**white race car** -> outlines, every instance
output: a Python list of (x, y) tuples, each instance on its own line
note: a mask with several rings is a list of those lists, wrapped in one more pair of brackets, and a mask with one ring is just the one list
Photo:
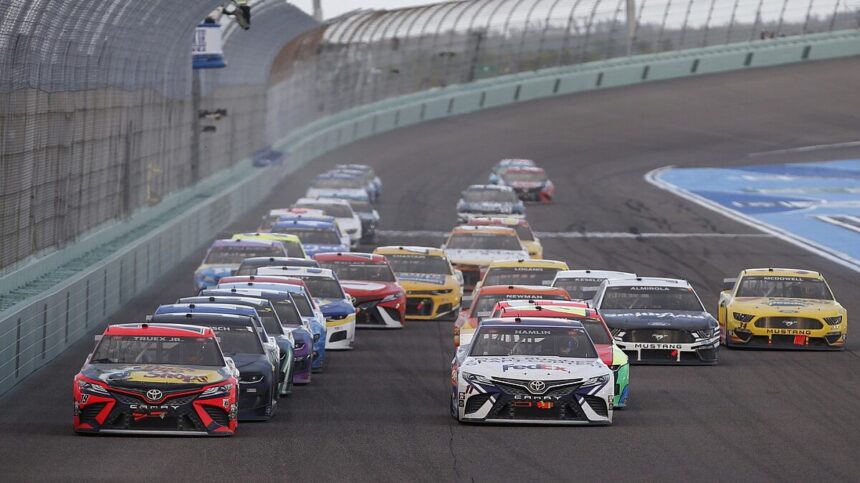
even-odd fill
[(450, 407), (452, 416), (460, 422), (601, 425), (611, 424), (613, 415), (614, 383), (612, 371), (600, 359), (593, 343), (580, 322), (541, 318), (517, 318), (513, 319), (488, 319), (482, 322), (470, 344), (460, 346), (453, 361), (451, 374), (452, 390)]
[(334, 198), (301, 198), (294, 203), (293, 207), (298, 208), (306, 208), (322, 210), (327, 215), (335, 218), (339, 227), (342, 229), (349, 238), (352, 246), (356, 246), (362, 238), (362, 227), (360, 217), (356, 214), (347, 200)]

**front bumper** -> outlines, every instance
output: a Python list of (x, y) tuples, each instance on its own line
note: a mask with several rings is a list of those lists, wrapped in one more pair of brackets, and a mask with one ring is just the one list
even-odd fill
[(366, 301), (357, 303), (356, 312), (356, 328), (402, 328), (405, 317), (405, 301), (402, 297), (401, 299), (384, 303), (379, 303), (379, 301)]
[[(733, 347), (768, 348), (806, 350), (843, 350), (847, 336), (847, 320), (843, 320), (840, 324), (830, 325), (823, 320), (791, 317), (778, 317), (757, 317), (746, 323), (738, 321), (733, 318), (729, 321), (726, 333), (726, 345)], [(770, 319), (797, 319), (800, 323), (791, 324), (798, 328), (789, 328), (780, 320), (775, 323)]]
[(718, 363), (719, 343), (719, 334), (713, 337), (693, 342), (633, 342), (616, 339), (615, 341), (618, 346), (629, 358), (630, 364), (681, 365), (710, 365)]
[(347, 350), (352, 349), (352, 345), (355, 337), (356, 321), (356, 317), (354, 313), (340, 319), (327, 319), (326, 324), (326, 337), (325, 350)]
[(269, 405), (272, 400), (271, 390), (272, 391), (271, 381), (264, 377), (260, 382), (252, 383), (239, 383), (238, 408), (239, 406), (238, 417), (239, 421), (259, 421), (271, 419), (273, 408)]
[(407, 292), (406, 308), (405, 315), (408, 320), (434, 320), (448, 315), (454, 313), (460, 309), (461, 302), (459, 290), (452, 290), (452, 292), (447, 294), (434, 294), (429, 291), (414, 290)]

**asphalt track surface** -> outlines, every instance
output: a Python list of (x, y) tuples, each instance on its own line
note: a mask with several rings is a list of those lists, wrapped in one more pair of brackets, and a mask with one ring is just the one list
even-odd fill
[[(617, 412), (611, 427), (461, 426), (448, 417), (449, 366), (452, 355), (451, 322), (412, 322), (402, 331), (360, 331), (354, 352), (332, 354), (325, 372), (315, 376), (311, 386), (297, 388), (271, 423), (243, 424), (234, 438), (78, 437), (71, 432), (71, 380), (92, 344), (84, 340), (24, 382), (0, 402), (0, 449), (3, 480), (218, 480), (364, 481), (737, 480), (857, 480), (860, 476), (860, 365), (858, 337), (851, 337), (844, 353), (724, 350), (718, 367), (633, 367), (630, 407)], [(645, 172), (664, 165), (709, 166), (846, 158), (857, 155), (856, 148), (750, 158), (747, 153), (858, 140), (860, 59), (855, 58), (641, 85), (521, 104), (399, 130), (356, 143), (329, 155), (292, 176), (279, 191), (231, 230), (251, 230), (265, 209), (289, 205), (314, 174), (340, 161), (371, 163), (385, 182), (380, 208), (385, 229), (445, 231), (453, 225), (455, 200), (463, 186), (484, 181), (489, 167), (502, 157), (530, 157), (546, 167), (559, 188), (555, 205), (529, 207), (529, 220), (540, 231), (575, 231), (756, 234), (755, 230), (657, 189), (643, 181)], [(859, 275), (773, 237), (696, 237), (683, 238), (545, 239), (545, 256), (567, 260), (575, 267), (605, 268), (690, 279), (709, 308), (714, 311), (721, 279), (746, 267), (788, 266), (821, 270), (851, 314), (860, 314)], [(191, 293), (192, 273), (203, 252), (178, 265), (160, 284), (128, 305), (115, 322), (137, 321), (158, 305)], [(438, 237), (400, 237), (383, 243), (440, 243)]]

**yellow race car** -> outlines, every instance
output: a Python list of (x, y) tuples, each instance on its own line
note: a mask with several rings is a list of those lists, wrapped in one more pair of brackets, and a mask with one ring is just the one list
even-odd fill
[(529, 223), (525, 218), (503, 217), (477, 217), (469, 220), (468, 224), (477, 226), (490, 225), (497, 225), (506, 226), (514, 229), (518, 237), (532, 259), (543, 259), (543, 248), (540, 240), (533, 231)]
[(265, 232), (261, 233), (247, 233), (235, 234), (231, 239), (275, 241), (280, 241), (287, 250), (289, 257), (300, 258), (308, 258), (300, 239), (295, 235), (280, 233), (270, 233)]
[(463, 293), (461, 276), (453, 268), (442, 250), (437, 248), (406, 246), (386, 246), (375, 249), (373, 253), (385, 256), (396, 275), (399, 282), (406, 291), (406, 318), (412, 320), (434, 320), (449, 316), (455, 318), (459, 314)]
[(828, 284), (820, 273), (806, 270), (771, 268), (743, 270), (737, 279), (726, 279), (731, 289), (721, 292), (719, 300), (718, 317), (724, 344), (728, 347), (752, 347), (802, 349), (825, 349), (836, 350), (844, 348), (848, 322), (846, 309), (836, 301)]
[(519, 259), (517, 260), (501, 260), (491, 262), (487, 268), (482, 279), (476, 286), (475, 291), (482, 286), (507, 285), (528, 285), (551, 286), (556, 275), (560, 271), (570, 270), (568, 266), (564, 261), (540, 259)]

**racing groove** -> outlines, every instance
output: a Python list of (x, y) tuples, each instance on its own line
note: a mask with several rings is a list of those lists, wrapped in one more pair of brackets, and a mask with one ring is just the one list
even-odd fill
[[(848, 349), (842, 353), (723, 351), (718, 367), (633, 367), (630, 408), (615, 412), (615, 425), (602, 428), (459, 426), (448, 417), (449, 365), (452, 354), (450, 322), (411, 322), (403, 331), (361, 331), (353, 352), (332, 354), (326, 371), (285, 400), (272, 423), (242, 424), (236, 437), (225, 439), (134, 437), (77, 437), (71, 433), (71, 382), (92, 342), (79, 343), (0, 401), (0, 444), (4, 477), (11, 479), (126, 479), (151, 481), (164, 478), (235, 480), (520, 480), (633, 479), (694, 480), (859, 479), (860, 367), (856, 337), (849, 338)], [(456, 197), (467, 184), (484, 181), (489, 166), (502, 157), (531, 157), (547, 168), (559, 189), (554, 206), (529, 206), (529, 219), (538, 231), (749, 234), (758, 232), (649, 186), (642, 178), (647, 171), (664, 165), (695, 166), (750, 164), (747, 153), (856, 140), (860, 103), (854, 80), (860, 77), (857, 58), (660, 83), (527, 103), (409, 128), (368, 139), (326, 157), (291, 177), (280, 191), (231, 230), (252, 230), (264, 210), (292, 203), (312, 175), (339, 161), (371, 163), (385, 182), (380, 208), (385, 229), (443, 231), (452, 227)], [(771, 237), (546, 238), (545, 256), (567, 260), (572, 266), (630, 270), (645, 275), (679, 276), (691, 280), (710, 310), (714, 310), (721, 279), (749, 266), (788, 266), (821, 270), (851, 314), (860, 314), (858, 275)], [(159, 285), (127, 307), (117, 322), (139, 320), (158, 305), (191, 293), (193, 271), (203, 252), (177, 266)], [(755, 158), (757, 163), (828, 159), (857, 156), (848, 149)], [(384, 238), (383, 243), (439, 243), (439, 238), (420, 236)]]

